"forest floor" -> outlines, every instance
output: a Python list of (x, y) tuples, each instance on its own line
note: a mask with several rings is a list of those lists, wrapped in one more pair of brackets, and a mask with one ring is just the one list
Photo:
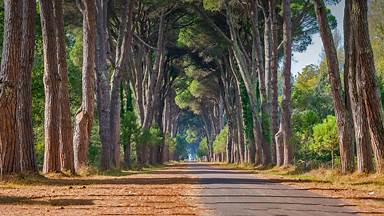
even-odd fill
[(336, 170), (322, 169), (317, 169), (305, 172), (299, 171), (294, 167), (265, 169), (248, 165), (238, 165), (216, 164), (216, 166), (233, 169), (233, 168), (251, 171), (259, 178), (269, 179), (273, 179), (277, 182), (310, 191), (324, 196), (331, 197), (343, 200), (347, 204), (355, 205), (357, 209), (367, 213), (364, 215), (384, 215), (384, 175), (372, 174), (363, 175), (355, 173), (347, 175), (340, 175)]
[(139, 173), (126, 172), (108, 173), (109, 176), (101, 175), (82, 177), (66, 177), (59, 175), (28, 177), (24, 179), (18, 178), (11, 180), (0, 182), (0, 215), (104, 215), (197, 215), (199, 211), (195, 203), (194, 196), (190, 195), (192, 185), (196, 183), (197, 179), (187, 175), (179, 174), (173, 174), (171, 171), (182, 165), (168, 165), (160, 174), (151, 172)]

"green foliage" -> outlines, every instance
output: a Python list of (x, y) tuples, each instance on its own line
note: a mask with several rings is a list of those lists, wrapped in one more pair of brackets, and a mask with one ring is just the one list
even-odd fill
[(310, 144), (309, 147), (310, 150), (317, 153), (318, 157), (323, 158), (327, 158), (332, 157), (334, 152), (338, 151), (338, 133), (336, 123), (336, 118), (333, 116), (328, 116), (324, 119), (322, 123), (318, 124), (313, 127), (313, 139)]
[(197, 131), (191, 129), (187, 129), (189, 130), (186, 130), (186, 138), (185, 138), (188, 143), (194, 143), (198, 138), (198, 136)]
[(226, 151), (227, 142), (228, 138), (228, 126), (225, 126), (216, 137), (213, 143), (213, 151), (216, 153), (221, 153)]
[(211, 11), (217, 11), (221, 9), (221, 1), (219, 0), (203, 0), (203, 5), (204, 9)]
[(309, 65), (304, 68), (302, 72), (297, 75), (293, 88), (292, 101), (292, 106), (293, 110), (292, 115), (293, 141), (294, 141), (296, 150), (295, 155), (297, 159), (302, 159), (306, 161), (313, 157), (323, 160), (327, 160), (324, 157), (320, 158), (315, 150), (309, 147), (313, 142), (313, 132), (312, 128), (316, 125), (321, 123), (329, 115), (333, 115), (333, 111), (332, 100), (330, 92), (330, 88), (328, 82), (326, 68), (324, 68), (324, 60), (320, 67), (315, 65)]
[(157, 125), (153, 125), (149, 130), (142, 130), (137, 142), (136, 145), (144, 144), (152, 146), (160, 145), (161, 144), (163, 139), (162, 134), (159, 127)]
[(98, 167), (100, 162), (101, 144), (99, 133), (99, 125), (97, 119), (95, 119), (93, 123), (93, 126), (91, 132), (90, 142), (88, 152), (88, 161), (91, 166)]
[(135, 112), (131, 111), (129, 111), (124, 113), (121, 119), (121, 128), (120, 132), (121, 134), (120, 139), (123, 146), (124, 147), (128, 144), (139, 141), (141, 132), (140, 127), (137, 121), (137, 117)]
[(244, 127), (246, 142), (246, 144), (253, 142), (254, 137), (253, 134), (253, 122), (252, 115), (251, 111), (249, 98), (244, 84), (243, 80), (241, 80), (240, 87), (241, 98), (243, 110), (242, 109), (243, 115)]
[(73, 65), (77, 67), (81, 67), (82, 65), (82, 54), (83, 50), (82, 41), (82, 29), (78, 28), (73, 28), (70, 31), (70, 33), (67, 37), (70, 44), (71, 42), (71, 47), (72, 47), (69, 52), (69, 58), (73, 64)]
[(379, 81), (379, 85), (381, 89), (381, 95), (383, 106), (384, 104), (384, 2), (380, 0), (371, 0), (369, 7), (369, 15), (368, 17), (369, 21), (369, 25), (370, 37), (375, 60), (375, 64)]
[(178, 134), (176, 137), (176, 145), (175, 154), (177, 158), (176, 159), (180, 160), (188, 158), (188, 151), (187, 151), (189, 143), (186, 141), (186, 137), (185, 134)]
[(205, 138), (201, 140), (199, 144), (199, 147), (197, 152), (197, 156), (200, 158), (205, 157), (203, 156), (208, 156), (208, 143), (206, 138)]
[(172, 138), (169, 134), (166, 134), (165, 137), (165, 144), (168, 145), (169, 151), (170, 152), (175, 152), (176, 148), (176, 138)]

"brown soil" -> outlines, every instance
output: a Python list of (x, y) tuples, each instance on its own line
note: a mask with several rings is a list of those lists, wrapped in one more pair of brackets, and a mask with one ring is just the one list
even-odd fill
[(199, 210), (195, 203), (191, 189), (193, 184), (196, 184), (197, 180), (189, 176), (181, 174), (174, 174), (173, 170), (182, 165), (169, 166), (160, 173), (146, 174), (139, 174), (119, 177), (101, 176), (69, 178), (61, 177), (46, 177), (31, 181), (22, 183), (8, 182), (0, 182), (0, 215), (74, 215), (78, 216), (83, 215), (193, 215), (198, 215)]

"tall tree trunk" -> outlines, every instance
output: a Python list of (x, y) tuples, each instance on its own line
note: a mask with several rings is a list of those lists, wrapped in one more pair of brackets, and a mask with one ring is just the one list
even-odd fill
[(374, 63), (374, 58), (370, 41), (367, 16), (367, 0), (353, 0), (352, 3), (353, 30), (355, 31), (357, 56), (360, 64), (361, 72), (362, 88), (366, 114), (367, 114), (369, 130), (374, 154), (376, 162), (376, 168), (378, 172), (383, 172), (384, 136), (383, 113), (375, 77), (376, 70)]
[(43, 40), (44, 58), (44, 77), (45, 99), (45, 121), (44, 125), (45, 129), (45, 147), (43, 173), (44, 173), (61, 171), (60, 156), (60, 103), (61, 105), (59, 92), (60, 88), (60, 76), (58, 72), (57, 51), (55, 29), (55, 22), (53, 2), (49, 0), (40, 0), (41, 19)]
[(356, 49), (354, 35), (351, 25), (351, 15), (352, 5), (350, 1), (345, 1), (344, 26), (344, 48), (345, 56), (344, 73), (345, 79), (348, 83), (348, 93), (346, 88), (346, 94), (349, 94), (349, 97), (354, 125), (355, 138), (356, 142), (357, 163), (358, 173), (367, 173), (371, 171), (372, 167), (372, 157), (370, 143), (369, 129), (363, 99), (361, 81), (361, 73), (360, 66), (356, 57)]
[(0, 175), (12, 173), (20, 171), (18, 144), (17, 117), (17, 87), (21, 65), (19, 62), (22, 56), (21, 42), (22, 30), (20, 27), (22, 24), (22, 0), (4, 0), (4, 32), (3, 49), (0, 76), (0, 157)]
[(353, 171), (354, 168), (353, 153), (352, 136), (350, 128), (351, 126), (350, 118), (348, 116), (346, 107), (342, 95), (342, 87), (340, 79), (339, 66), (336, 48), (333, 39), (332, 33), (328, 23), (326, 12), (326, 8), (323, 0), (314, 0), (315, 8), (316, 15), (320, 30), (321, 39), (322, 39), (327, 61), (329, 79), (331, 86), (333, 102), (338, 130), (338, 134), (340, 150), (341, 164), (341, 172), (345, 173)]
[(66, 59), (66, 53), (64, 25), (63, 10), (63, 0), (53, 0), (54, 13), (56, 43), (57, 53), (58, 73), (60, 77), (59, 97), (60, 99), (60, 112), (59, 116), (60, 120), (60, 126), (59, 130), (60, 136), (60, 154), (61, 170), (68, 170), (74, 173), (74, 165), (72, 127), (69, 99), (69, 94), (68, 73)]
[(283, 138), (284, 154), (284, 166), (292, 164), (293, 160), (293, 154), (291, 140), (291, 133), (292, 135), (291, 126), (291, 67), (292, 45), (292, 26), (291, 17), (290, 0), (283, 0), (283, 9), (284, 23), (283, 27), (284, 37), (284, 64), (282, 88), (282, 110), (281, 121)]
[(32, 119), (32, 94), (31, 90), (32, 86), (32, 70), (34, 57), (35, 39), (35, 25), (36, 1), (23, 1), (22, 24), (22, 45), (21, 68), (18, 86), (17, 99), (17, 119), (18, 143), (20, 150), (20, 168), (22, 172), (36, 172), (37, 168), (35, 158), (35, 154), (33, 138)]
[(272, 114), (272, 95), (273, 89), (272, 80), (272, 76), (273, 70), (272, 72), (274, 62), (273, 61), (273, 51), (274, 47), (273, 38), (273, 17), (274, 16), (275, 4), (274, 0), (268, 1), (267, 12), (269, 12), (265, 15), (264, 28), (264, 39), (265, 73), (265, 81), (267, 100), (267, 107), (269, 127), (269, 137), (272, 138), (271, 143), (271, 160), (272, 164), (276, 164), (276, 153), (275, 155), (276, 149), (275, 142), (273, 138), (275, 134), (274, 130), (272, 123), (273, 123)]
[(121, 23), (123, 23), (126, 25), (121, 25), (122, 34), (120, 36), (122, 41), (121, 45), (118, 49), (117, 62), (115, 70), (112, 77), (111, 95), (110, 110), (110, 122), (111, 140), (111, 144), (113, 151), (111, 153), (113, 166), (117, 168), (120, 166), (120, 106), (120, 88), (122, 75), (129, 50), (131, 49), (132, 33), (133, 14), (134, 0), (126, 0), (124, 4), (125, 4), (125, 10), (122, 14), (122, 20), (126, 18), (126, 21)]
[(271, 24), (271, 64), (270, 68), (271, 72), (271, 89), (272, 93), (271, 98), (271, 123), (273, 143), (272, 144), (272, 155), (275, 155), (273, 162), (277, 164), (277, 157), (281, 157), (277, 155), (276, 141), (274, 138), (277, 133), (279, 129), (278, 105), (278, 76), (277, 72), (278, 64), (277, 38), (278, 26), (276, 15), (276, 0), (269, 0), (269, 5)]
[[(258, 10), (259, 0), (252, 0), (251, 8), (251, 18), (252, 26), (251, 24), (252, 34), (252, 48), (251, 73), (257, 73), (261, 103), (261, 121), (259, 122), (257, 127), (253, 127), (256, 129), (255, 134), (256, 142), (260, 143), (260, 145), (262, 152), (262, 165), (266, 166), (270, 164), (271, 162), (270, 136), (270, 130), (269, 113), (267, 105), (267, 95), (265, 83), (265, 69), (263, 63), (261, 44), (260, 38), (258, 14)], [(254, 114), (255, 118), (257, 114), (256, 107), (256, 99), (251, 99)], [(258, 137), (258, 127), (260, 127), (260, 132), (261, 137)], [(256, 118), (256, 122), (258, 122)]]
[(96, 26), (97, 28), (96, 37), (96, 89), (97, 107), (99, 122), (99, 131), (102, 148), (101, 159), (101, 169), (106, 170), (110, 169), (112, 165), (111, 161), (110, 120), (110, 97), (109, 78), (109, 74), (107, 61), (108, 43), (107, 20), (107, 14), (108, 0), (96, 0), (97, 13)]
[[(265, 142), (266, 142), (263, 136), (262, 131), (261, 125), (259, 121), (257, 108), (258, 106), (256, 94), (256, 90), (257, 86), (256, 84), (258, 80), (254, 73), (256, 69), (254, 59), (251, 65), (251, 60), (247, 54), (243, 52), (241, 44), (235, 25), (232, 12), (228, 4), (226, 4), (227, 16), (227, 22), (229, 26), (231, 37), (233, 55), (239, 67), (239, 71), (244, 83), (250, 102), (251, 114), (252, 112), (253, 128), (254, 142), (250, 144), (250, 159), (251, 163), (260, 164), (262, 151), (262, 146), (266, 147)], [(265, 162), (269, 161), (265, 156)], [(253, 51), (253, 55), (256, 56), (254, 49)], [(254, 12), (251, 16), (255, 17)], [(232, 56), (229, 60), (232, 62)], [(231, 62), (232, 67), (234, 67)], [(266, 153), (267, 151), (263, 151)], [(252, 46), (255, 47), (255, 45)], [(268, 154), (265, 155), (268, 156)]]
[(95, 72), (96, 50), (96, 2), (93, 0), (83, 0), (79, 6), (83, 16), (83, 54), (82, 77), (82, 103), (76, 115), (75, 127), (73, 140), (74, 144), (74, 162), (76, 170), (87, 164), (87, 156), (93, 122), (94, 112), (95, 77), (96, 71)]

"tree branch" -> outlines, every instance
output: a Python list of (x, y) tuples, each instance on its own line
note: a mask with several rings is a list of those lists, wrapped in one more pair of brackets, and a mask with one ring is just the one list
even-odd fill
[(193, 10), (197, 12), (214, 30), (228, 43), (232, 45), (232, 42), (230, 38), (228, 38), (226, 34), (213, 22), (211, 18), (198, 7), (197, 6), (192, 4), (191, 6)]

